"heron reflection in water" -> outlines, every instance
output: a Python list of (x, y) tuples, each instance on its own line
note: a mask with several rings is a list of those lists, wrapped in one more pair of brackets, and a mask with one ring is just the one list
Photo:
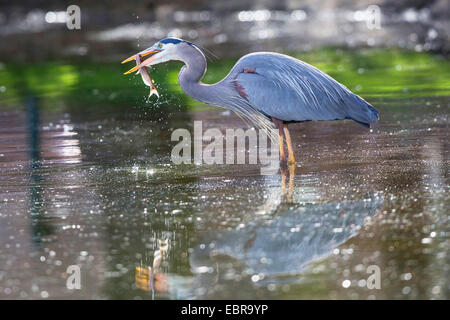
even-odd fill
[[(270, 283), (280, 283), (285, 284), (294, 283), (312, 262), (322, 260), (332, 254), (333, 250), (358, 234), (368, 218), (374, 217), (381, 210), (383, 203), (383, 198), (375, 195), (369, 195), (362, 200), (311, 204), (302, 205), (298, 204), (287, 208), (283, 205), (283, 200), (276, 202), (273, 198), (267, 197), (271, 203), (266, 205), (265, 209), (270, 208), (274, 210), (264, 215), (252, 215), (251, 220), (242, 222), (240, 227), (230, 230), (211, 230), (201, 235), (199, 242), (206, 245), (196, 247), (190, 256), (190, 263), (192, 271), (196, 276), (195, 282), (200, 292), (204, 292), (203, 298), (230, 298), (224, 294), (228, 292), (243, 292), (242, 298), (247, 297), (253, 286), (264, 286)], [(258, 281), (249, 280), (253, 274), (257, 277)], [(237, 290), (237, 283), (233, 279), (241, 279)], [(282, 196), (278, 188), (277, 192)]]
[(153, 258), (152, 266), (144, 265), (136, 266), (135, 275), (135, 283), (136, 287), (142, 290), (152, 292), (152, 296), (156, 292), (168, 292), (169, 288), (168, 279), (167, 273), (166, 275), (161, 268), (162, 262), (166, 259), (168, 248), (169, 240), (167, 239), (164, 240), (158, 239), (158, 249), (154, 251)]

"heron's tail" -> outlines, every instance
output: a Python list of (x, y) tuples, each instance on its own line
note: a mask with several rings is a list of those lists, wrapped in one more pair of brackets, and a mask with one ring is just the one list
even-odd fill
[(376, 123), (379, 119), (379, 112), (375, 108), (360, 97), (356, 95), (353, 98), (354, 100), (348, 111), (348, 118), (353, 120), (362, 125), (368, 127), (372, 124)]

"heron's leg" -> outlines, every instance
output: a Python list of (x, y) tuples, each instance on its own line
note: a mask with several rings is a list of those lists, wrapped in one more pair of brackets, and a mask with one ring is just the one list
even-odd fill
[(288, 197), (288, 201), (291, 202), (293, 201), (293, 189), (294, 185), (295, 169), (295, 165), (290, 165), (289, 168), (289, 182)]
[(281, 195), (284, 199), (286, 192), (286, 170), (285, 166), (280, 166), (281, 174)]
[(292, 143), (289, 130), (287, 124), (283, 124), (283, 126), (284, 136), (285, 136), (289, 154), (288, 156), (288, 160), (289, 164), (294, 164), (296, 160), (295, 157), (293, 150)]
[(287, 202), (292, 203), (293, 199), (294, 180), (295, 174), (295, 165), (290, 165), (288, 168), (289, 175), (288, 190), (286, 195), (286, 186), (287, 170), (286, 166), (281, 166), (281, 195), (283, 198), (283, 202), (286, 198)]
[(280, 157), (281, 161), (286, 162), (286, 156), (284, 148), (284, 136), (283, 125), (283, 121), (272, 117), (272, 120), (275, 126), (278, 130), (279, 145), (280, 151)]
[(285, 162), (287, 161), (286, 156), (284, 148), (284, 141), (283, 136), (280, 132), (279, 137), (279, 141), (280, 155), (280, 159)]

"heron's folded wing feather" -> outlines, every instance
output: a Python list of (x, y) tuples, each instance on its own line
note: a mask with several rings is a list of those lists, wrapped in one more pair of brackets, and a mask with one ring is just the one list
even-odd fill
[(367, 108), (367, 102), (351, 92), (344, 86), (314, 67), (299, 60), (279, 57), (275, 57), (271, 59), (260, 60), (255, 64), (248, 66), (255, 70), (251, 73), (239, 73), (236, 77), (236, 82), (244, 90), (251, 105), (265, 114), (287, 121), (324, 120), (344, 119), (352, 116), (352, 109), (357, 110)]

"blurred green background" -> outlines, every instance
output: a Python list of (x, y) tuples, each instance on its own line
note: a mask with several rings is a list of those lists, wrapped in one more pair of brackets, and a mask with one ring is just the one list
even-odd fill
[[(446, 1), (320, 1), (285, 0), (281, 1), (177, 1), (23, 1), (19, 3), (1, 2), (0, 8), (0, 104), (2, 109), (11, 109), (21, 105), (25, 96), (36, 95), (41, 97), (45, 108), (87, 108), (96, 105), (107, 107), (153, 106), (157, 108), (176, 104), (181, 110), (201, 105), (181, 92), (177, 82), (177, 74), (181, 64), (175, 62), (154, 67), (152, 74), (163, 98), (146, 102), (147, 90), (138, 76), (122, 76), (130, 65), (120, 65), (121, 60), (167, 36), (176, 36), (195, 42), (211, 50), (219, 58), (209, 62), (205, 82), (211, 83), (222, 79), (241, 55), (258, 50), (284, 52), (303, 60), (330, 74), (352, 90), (368, 99), (379, 97), (448, 95), (450, 87), (448, 77), (450, 67), (448, 62), (449, 38), (448, 6)], [(81, 30), (69, 30), (66, 25), (66, 7), (72, 3), (81, 8)], [(379, 25), (375, 25), (374, 12), (369, 10), (374, 4), (379, 10)]]

